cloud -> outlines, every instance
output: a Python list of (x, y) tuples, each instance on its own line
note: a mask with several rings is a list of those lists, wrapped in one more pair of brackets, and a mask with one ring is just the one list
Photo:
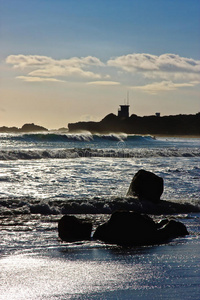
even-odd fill
[(161, 82), (155, 82), (151, 84), (149, 84), (142, 86), (136, 86), (131, 88), (134, 89), (139, 90), (152, 94), (156, 94), (160, 92), (163, 92), (175, 90), (179, 88), (188, 87), (192, 87), (198, 84), (199, 84), (199, 82), (181, 83), (174, 83), (171, 81), (163, 81)]
[(88, 71), (85, 71), (80, 68), (76, 67), (71, 67), (65, 68), (54, 66), (48, 66), (48, 67), (30, 72), (28, 75), (33, 76), (41, 76), (45, 77), (54, 76), (59, 76), (76, 77), (89, 78), (100, 79), (101, 77), (101, 75), (100, 74), (96, 74), (92, 72)]
[[(160, 92), (175, 90), (184, 87), (192, 87), (199, 83), (200, 83), (200, 61), (189, 58), (179, 56), (179, 55), (166, 53), (159, 56), (145, 53), (134, 53), (109, 59), (105, 64), (99, 58), (91, 56), (81, 57), (73, 57), (66, 59), (54, 59), (48, 56), (30, 55), (25, 55), (21, 54), (17, 55), (9, 55), (6, 59), (6, 63), (12, 65), (15, 70), (19, 69), (22, 76), (18, 76), (17, 79), (20, 79), (26, 82), (64, 82), (60, 79), (66, 77), (75, 80), (85, 79), (87, 84), (93, 86), (112, 86), (123, 85), (127, 86), (131, 76), (126, 75), (133, 74), (141, 77), (142, 74), (143, 85), (132, 87), (134, 89), (141, 90), (153, 94)], [(113, 67), (118, 69), (118, 72), (113, 72)], [(123, 79), (120, 83), (119, 79), (115, 80), (114, 77)]]
[(110, 81), (92, 81), (94, 82), (89, 82), (86, 84), (90, 85), (105, 86), (121, 85), (120, 84), (120, 82)]
[(163, 54), (159, 56), (143, 53), (135, 53), (121, 56), (111, 59), (107, 61), (107, 65), (118, 68), (130, 73), (134, 73), (139, 72), (143, 74), (147, 78), (160, 78), (165, 79), (176, 78), (183, 79), (187, 80), (193, 78), (192, 80), (200, 80), (200, 74), (199, 76), (200, 68), (200, 61), (189, 58), (182, 57), (178, 55), (174, 54)]
[(48, 65), (53, 63), (55, 61), (51, 58), (46, 56), (30, 55), (25, 55), (19, 54), (21, 55), (11, 55), (6, 58), (6, 63), (11, 64), (12, 64), (14, 68), (19, 68), (23, 69), (31, 66), (32, 67), (36, 67)]
[(18, 76), (15, 78), (20, 79), (26, 82), (64, 82), (63, 80), (59, 80), (54, 78), (44, 78), (40, 77), (24, 76)]
[(6, 63), (12, 65), (16, 69), (18, 68), (24, 70), (28, 70), (28, 76), (51, 77), (63, 76), (72, 77), (91, 78), (98, 79), (102, 78), (101, 74), (95, 73), (86, 69), (88, 68), (104, 66), (104, 65), (98, 58), (90, 56), (78, 58), (79, 57), (73, 57), (68, 59), (64, 59), (58, 60), (46, 56), (30, 55), (25, 55), (19, 54), (21, 55), (11, 55), (6, 58)]
[(52, 57), (33, 55), (24, 55), (20, 54), (22, 55), (11, 55), (6, 58), (6, 63), (11, 64), (13, 64), (15, 68), (24, 68), (29, 66), (38, 67), (40, 66), (55, 65), (63, 67), (68, 66), (76, 66), (74, 67), (89, 65), (96, 65), (100, 66), (104, 65), (98, 58), (90, 56), (78, 58), (79, 57), (74, 57), (67, 59), (56, 60), (51, 58)]
[(181, 81), (185, 82), (192, 81), (199, 81), (200, 83), (200, 75), (199, 73), (179, 72), (162, 72), (158, 71), (160, 72), (144, 72), (143, 74), (144, 78), (151, 79), (161, 79), (175, 81)]

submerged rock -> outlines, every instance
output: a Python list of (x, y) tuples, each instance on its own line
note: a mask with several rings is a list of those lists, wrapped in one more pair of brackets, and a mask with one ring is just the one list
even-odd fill
[(176, 221), (172, 221), (166, 220), (159, 225), (154, 222), (150, 217), (135, 212), (123, 211), (117, 211), (111, 215), (111, 217), (109, 221), (97, 227), (97, 228), (92, 238), (103, 241), (107, 243), (115, 244), (125, 246), (137, 246), (159, 244), (167, 241), (176, 237), (183, 236), (189, 234), (184, 224)]
[(151, 172), (143, 170), (139, 170), (134, 176), (131, 183), (128, 191), (127, 196), (136, 196), (141, 200), (145, 199), (150, 201), (156, 203), (159, 201), (164, 189), (164, 186), (163, 179), (160, 177)]
[(79, 219), (74, 216), (65, 215), (59, 220), (58, 227), (58, 233), (60, 238), (64, 241), (70, 242), (84, 240), (88, 240), (91, 238), (92, 224), (92, 223)]

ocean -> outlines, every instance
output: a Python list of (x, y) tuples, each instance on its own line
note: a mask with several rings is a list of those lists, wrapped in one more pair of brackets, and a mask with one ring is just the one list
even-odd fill
[[(200, 138), (158, 137), (121, 134), (108, 134), (74, 133), (51, 131), (53, 132), (0, 134), (0, 279), (0, 300), (40, 299), (56, 300), (66, 299), (200, 299), (200, 200), (199, 196), (200, 154)], [(57, 228), (59, 219), (65, 214), (72, 214), (80, 218), (93, 220), (93, 232), (97, 226), (109, 219), (111, 213), (117, 209), (138, 210), (149, 214), (156, 220), (167, 217), (176, 219), (185, 224), (189, 232), (188, 236), (175, 239), (166, 244), (141, 247), (125, 248), (96, 241), (88, 241), (68, 243), (59, 241)], [(153, 172), (164, 179), (164, 191), (161, 199), (182, 205), (184, 211), (175, 210), (169, 211), (154, 211), (148, 206), (144, 207), (138, 202), (126, 196), (130, 183), (135, 173), (141, 169)]]

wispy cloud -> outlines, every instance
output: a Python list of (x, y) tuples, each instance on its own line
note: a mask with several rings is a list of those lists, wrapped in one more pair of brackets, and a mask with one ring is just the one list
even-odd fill
[(92, 81), (94, 82), (90, 82), (86, 83), (89, 85), (102, 86), (107, 86), (120, 85), (120, 82), (112, 81)]
[[(163, 54), (159, 56), (145, 53), (134, 53), (109, 59), (105, 64), (99, 58), (91, 56), (83, 57), (73, 57), (66, 59), (54, 59), (48, 56), (30, 55), (11, 55), (6, 58), (6, 63), (12, 65), (15, 70), (19, 69), (23, 76), (17, 76), (17, 79), (20, 79), (26, 82), (61, 82), (65, 81), (65, 78), (77, 81), (84, 79), (87, 84), (93, 86), (106, 86), (129, 85), (130, 79), (130, 74), (142, 77), (141, 86), (132, 86), (132, 88), (154, 94), (161, 92), (175, 90), (184, 87), (192, 87), (200, 83), (200, 61), (184, 57), (174, 54)], [(113, 73), (113, 69), (117, 68), (120, 72), (117, 72), (118, 76), (116, 81), (115, 71)]]
[(136, 53), (134, 54), (130, 54), (122, 56), (109, 60), (108, 60), (107, 64), (112, 66), (119, 67), (127, 71), (131, 72), (135, 70), (150, 71), (160, 70), (169, 71), (175, 71), (179, 70), (187, 72), (200, 72), (200, 62), (190, 58), (180, 57), (179, 55), (171, 54), (165, 54), (158, 56), (149, 54), (141, 53)]
[(164, 54), (159, 56), (143, 53), (135, 53), (121, 56), (108, 60), (107, 65), (118, 68), (130, 73), (134, 73), (139, 72), (143, 74), (147, 78), (156, 78), (169, 79), (169, 80), (173, 77), (174, 79), (195, 80), (200, 80), (200, 61), (189, 58), (181, 57), (175, 54)]
[(149, 84), (142, 86), (136, 86), (131, 88), (134, 89), (139, 90), (152, 94), (158, 94), (159, 92), (163, 92), (175, 90), (179, 88), (188, 87), (192, 87), (199, 83), (198, 82), (182, 83), (174, 83), (171, 81), (163, 81), (159, 82), (155, 82), (151, 84)]
[(20, 79), (26, 82), (64, 82), (63, 80), (59, 80), (55, 78), (46, 78), (40, 77), (24, 76), (18, 76), (15, 78)]
[(6, 58), (6, 63), (12, 65), (15, 69), (19, 68), (23, 70), (28, 70), (28, 76), (51, 77), (58, 77), (62, 76), (73, 77), (89, 78), (98, 79), (102, 78), (101, 74), (86, 70), (90, 67), (104, 66), (104, 65), (98, 58), (90, 56), (78, 58), (79, 57), (73, 57), (68, 59), (64, 59), (58, 60), (46, 56), (30, 55), (24, 55), (11, 55)]

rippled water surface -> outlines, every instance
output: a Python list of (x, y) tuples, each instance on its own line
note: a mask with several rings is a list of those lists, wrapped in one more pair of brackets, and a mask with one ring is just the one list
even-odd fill
[[(108, 245), (95, 241), (91, 241), (72, 243), (61, 243), (57, 237), (57, 222), (60, 216), (25, 216), (8, 217), (4, 220), (0, 235), (2, 243), (0, 265), (1, 274), (0, 291), (0, 299), (4, 300), (11, 299), (129, 299), (173, 299), (198, 299), (199, 289), (199, 261), (200, 256), (199, 251), (199, 214), (179, 215), (178, 219), (185, 223), (190, 233), (189, 236), (177, 239), (166, 245), (130, 248), (124, 248)], [(108, 219), (109, 215), (85, 215), (84, 217), (93, 221), (95, 226)]]
[[(200, 265), (200, 215), (198, 211), (191, 213), (189, 204), (199, 209), (200, 139), (166, 138), (154, 138), (150, 136), (104, 135), (57, 133), (53, 132), (36, 134), (0, 134), (0, 300), (42, 299), (40, 300), (88, 299), (199, 299)], [(109, 213), (116, 207), (132, 209), (132, 200), (125, 196), (133, 176), (139, 169), (145, 169), (163, 177), (165, 187), (162, 199), (184, 204), (185, 213), (175, 212), (167, 217), (177, 219), (185, 224), (189, 232), (189, 236), (176, 239), (167, 244), (146, 247), (124, 248), (109, 245), (93, 240), (84, 242), (70, 243), (63, 243), (58, 239), (57, 224), (63, 213), (76, 212), (78, 217), (90, 219), (93, 223), (93, 232), (98, 225), (109, 219)], [(157, 213), (151, 217), (158, 219), (166, 217)]]

